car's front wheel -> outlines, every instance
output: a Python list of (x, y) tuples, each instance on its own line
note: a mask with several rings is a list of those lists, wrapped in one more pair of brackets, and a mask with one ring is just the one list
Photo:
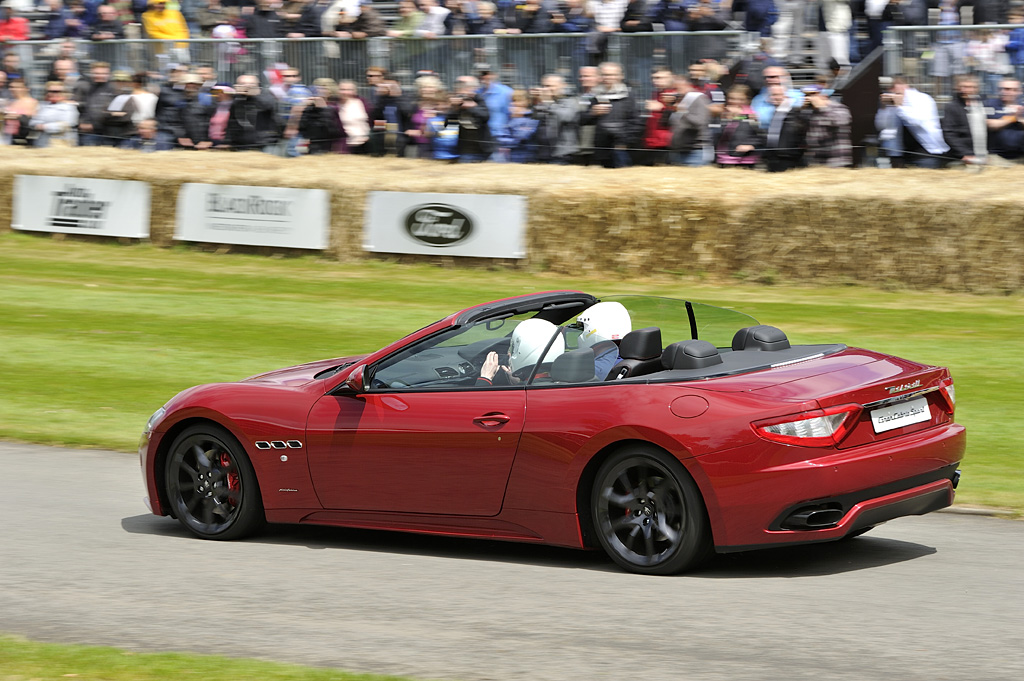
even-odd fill
[(711, 536), (704, 503), (696, 484), (679, 461), (655, 447), (627, 447), (612, 455), (600, 468), (595, 479), (592, 497), (592, 515), (600, 542), (609, 556), (622, 567), (629, 571), (644, 574), (673, 574), (696, 566), (711, 553)]
[(229, 432), (215, 424), (203, 424), (190, 427), (177, 436), (167, 459), (165, 476), (168, 498), (178, 520), (191, 532), (202, 538), (226, 540), (240, 538), (258, 529), (265, 522), (259, 488), (254, 470), (243, 448)]

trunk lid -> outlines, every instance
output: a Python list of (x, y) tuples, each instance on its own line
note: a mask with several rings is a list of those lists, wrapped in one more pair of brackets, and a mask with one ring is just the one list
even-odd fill
[(894, 357), (881, 355), (875, 361), (855, 366), (849, 366), (830, 372), (822, 372), (769, 386), (753, 389), (752, 394), (782, 401), (804, 402), (814, 399), (823, 408), (852, 404), (861, 406), (850, 431), (839, 445), (839, 450), (889, 439), (949, 422), (953, 414), (939, 387), (950, 376), (947, 369), (918, 363)]

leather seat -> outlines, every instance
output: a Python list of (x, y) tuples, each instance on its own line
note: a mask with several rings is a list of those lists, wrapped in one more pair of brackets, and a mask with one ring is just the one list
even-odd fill
[(557, 357), (552, 364), (550, 372), (550, 378), (553, 382), (564, 383), (581, 383), (595, 380), (595, 356), (590, 347), (565, 353)]
[(661, 370), (662, 342), (660, 327), (648, 327), (629, 332), (621, 340), (619, 346), (619, 354), (622, 359), (612, 367), (605, 380), (620, 380), (626, 378), (648, 374)]
[(753, 350), (770, 351), (788, 349), (790, 344), (784, 332), (775, 327), (766, 325), (759, 325), (740, 329), (734, 336), (731, 346), (733, 351)]
[(689, 370), (700, 369), (719, 364), (723, 362), (718, 350), (713, 344), (702, 340), (689, 340), (671, 344), (666, 347), (661, 357), (661, 365), (668, 370)]

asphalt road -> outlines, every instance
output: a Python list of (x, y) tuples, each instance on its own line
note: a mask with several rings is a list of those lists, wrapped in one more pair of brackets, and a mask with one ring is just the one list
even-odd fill
[(435, 679), (563, 680), (568, 679), (929, 679), (1024, 679), (1024, 522), (944, 513), (897, 520), (849, 542), (721, 556), (699, 573), (674, 577), (644, 577), (618, 572), (599, 554), (533, 546), (325, 528), (274, 527), (264, 536), (232, 544), (191, 539), (174, 520), (147, 515), (136, 456), (0, 443), (0, 630), (41, 640), (113, 645), (135, 650), (181, 650), (270, 659)]

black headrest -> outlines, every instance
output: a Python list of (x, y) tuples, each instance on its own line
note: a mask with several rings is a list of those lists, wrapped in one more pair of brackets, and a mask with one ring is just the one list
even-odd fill
[(673, 370), (690, 369), (698, 369), (722, 363), (722, 359), (716, 347), (707, 341), (695, 340), (676, 342), (666, 347), (662, 355), (662, 364), (665, 369)]
[(662, 354), (662, 343), (661, 332), (658, 327), (648, 327), (629, 332), (621, 339), (619, 347), (619, 354), (621, 358), (644, 360), (655, 358)]
[(557, 357), (551, 365), (550, 376), (553, 381), (573, 383), (595, 380), (595, 356), (593, 350), (588, 348), (565, 353)]
[(781, 350), (790, 348), (790, 344), (785, 334), (778, 328), (766, 325), (759, 325), (740, 329), (734, 336), (731, 347), (734, 351), (749, 350), (762, 350), (766, 351)]

